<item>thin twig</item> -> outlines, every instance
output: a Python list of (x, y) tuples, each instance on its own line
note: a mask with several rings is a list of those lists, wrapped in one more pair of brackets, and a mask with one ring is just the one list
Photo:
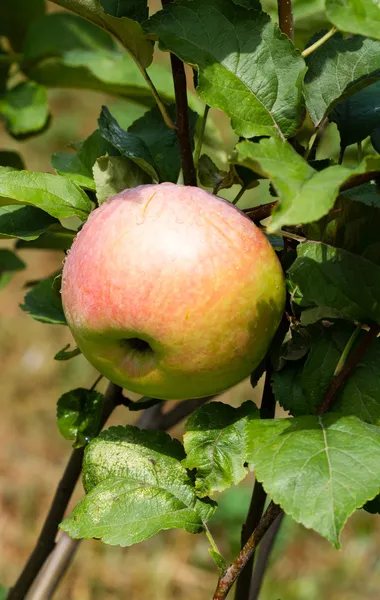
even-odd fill
[(334, 25), (326, 34), (319, 39), (313, 44), (306, 48), (301, 54), (304, 58), (308, 56), (313, 53), (313, 52), (319, 48), (335, 34), (338, 30)]
[[(246, 521), (242, 528), (241, 541), (242, 549), (258, 525), (262, 516), (264, 509), (267, 495), (263, 488), (262, 483), (256, 480)], [(276, 402), (271, 385), (272, 369), (269, 359), (267, 368), (260, 412), (260, 419), (274, 419)], [(236, 587), (235, 600), (248, 600), (251, 582), (254, 557), (254, 552), (239, 576)]]
[(258, 545), (273, 522), (282, 511), (280, 507), (271, 501), (259, 524), (254, 531), (236, 559), (227, 569), (220, 579), (213, 597), (213, 600), (225, 600), (233, 584), (255, 551)]
[[(56, 490), (51, 506), (36, 544), (23, 570), (14, 586), (10, 590), (8, 594), (8, 600), (20, 600), (24, 598), (45, 561), (54, 548), (59, 525), (62, 519), (76, 484), (81, 472), (84, 448), (80, 448), (73, 451), (68, 462), (65, 470)], [(110, 415), (121, 400), (122, 396), (122, 391), (120, 387), (110, 383), (105, 394), (103, 413), (101, 419), (101, 429), (108, 419)]]
[(165, 123), (169, 128), (173, 130), (175, 129), (175, 125), (171, 119), (167, 111), (167, 108), (161, 99), (158, 92), (145, 68), (143, 68), (140, 64), (136, 62), (136, 63), (140, 70), (145, 80), (149, 87), (159, 109)]
[(279, 26), (282, 32), (288, 36), (293, 42), (294, 40), (293, 17), (292, 8), (292, 0), (277, 0), (278, 10)]
[(196, 173), (193, 158), (193, 151), (190, 133), (187, 93), (187, 85), (185, 69), (182, 61), (176, 56), (172, 54), (170, 56), (174, 84), (176, 104), (176, 131), (181, 157), (181, 163), (184, 185), (197, 186)]
[(203, 113), (200, 132), (198, 137), (197, 144), (194, 154), (194, 163), (196, 170), (198, 167), (198, 165), (201, 153), (204, 138), (207, 121), (207, 119), (210, 108), (208, 105), (205, 105), (204, 113)]
[[(71, 539), (66, 533), (62, 533), (44, 568), (41, 572), (27, 600), (49, 600), (53, 595), (72, 560), (81, 541)], [(155, 405), (145, 410), (141, 415), (135, 424), (136, 427), (149, 430), (169, 430), (203, 404), (208, 401), (211, 397), (199, 399), (193, 399), (179, 402), (175, 407), (166, 413), (162, 413), (163, 403)], [(43, 595), (41, 594), (48, 589), (49, 595)]]
[(261, 543), (258, 550), (258, 554), (255, 563), (250, 591), (249, 600), (257, 600), (259, 596), (264, 577), (268, 563), (269, 557), (273, 548), (276, 538), (281, 526), (285, 514), (282, 511), (277, 517), (268, 530)]
[(248, 189), (249, 185), (250, 182), (246, 182), (241, 188), (234, 199), (232, 200), (232, 204), (236, 205), (239, 201), (247, 189)]
[(269, 203), (255, 207), (243, 210), (247, 217), (254, 222), (257, 223), (267, 218), (271, 215), (273, 209), (278, 203), (278, 201), (274, 201)]
[(320, 406), (318, 412), (319, 415), (326, 413), (329, 410), (333, 403), (337, 394), (345, 384), (351, 373), (355, 368), (363, 357), (380, 332), (380, 326), (373, 324), (369, 329), (363, 338), (362, 341), (353, 354), (347, 359), (344, 367), (337, 374), (333, 376), (328, 389)]

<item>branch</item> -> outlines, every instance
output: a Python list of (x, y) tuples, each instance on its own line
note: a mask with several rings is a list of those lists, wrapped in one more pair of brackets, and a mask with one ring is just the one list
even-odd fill
[[(241, 543), (242, 549), (258, 525), (262, 516), (264, 509), (267, 495), (263, 488), (262, 483), (256, 480), (246, 521), (242, 528)], [(260, 419), (274, 419), (275, 411), (276, 402), (271, 385), (272, 369), (269, 360), (265, 381), (260, 412)], [(254, 558), (254, 552), (239, 576), (236, 587), (235, 600), (247, 600), (251, 584), (252, 573)]]
[(282, 32), (288, 36), (293, 42), (294, 40), (293, 18), (292, 9), (292, 0), (277, 0), (278, 6), (278, 10), (279, 26)]
[(331, 407), (337, 394), (344, 385), (352, 372), (356, 367), (365, 354), (367, 350), (374, 341), (380, 332), (380, 325), (371, 325), (371, 326), (364, 337), (361, 343), (351, 357), (347, 361), (342, 369), (335, 375), (333, 377), (318, 412), (319, 415), (326, 413)]
[(261, 543), (259, 548), (252, 579), (251, 589), (250, 590), (249, 600), (257, 600), (259, 596), (269, 557), (274, 545), (275, 541), (283, 520), (285, 513), (281, 512), (277, 517), (270, 527), (267, 533)]
[(278, 203), (278, 201), (274, 201), (269, 203), (252, 208), (242, 210), (249, 219), (256, 223), (257, 223), (267, 218), (271, 215), (273, 209)]
[(213, 597), (213, 600), (225, 600), (233, 584), (255, 551), (259, 543), (277, 517), (282, 513), (282, 509), (277, 505), (271, 501), (259, 524), (254, 531), (241, 551), (239, 555), (231, 565), (227, 569), (220, 579)]
[[(66, 533), (62, 533), (44, 568), (41, 572), (31, 593), (27, 600), (49, 600), (53, 595), (72, 560), (81, 540), (72, 540)], [(134, 425), (140, 428), (150, 430), (167, 430), (173, 427), (199, 407), (212, 398), (208, 398), (194, 399), (179, 402), (175, 407), (166, 413), (162, 413), (163, 403), (158, 404), (144, 411)], [(17, 596), (18, 600), (25, 596)]]
[(197, 186), (196, 172), (194, 167), (192, 143), (190, 133), (188, 113), (187, 86), (185, 69), (183, 63), (176, 55), (170, 54), (174, 85), (176, 104), (176, 132), (180, 151), (184, 185)]
[[(8, 596), (8, 600), (18, 600), (23, 599), (28, 591), (47, 558), (55, 547), (55, 541), (59, 525), (63, 518), (66, 509), (76, 484), (81, 472), (84, 448), (80, 448), (73, 451), (68, 462), (65, 470), (56, 490), (51, 506), (36, 544), (23, 570), (15, 584), (10, 590)], [(110, 383), (105, 394), (103, 413), (101, 419), (101, 429), (114, 409), (122, 401), (122, 392), (121, 388)]]

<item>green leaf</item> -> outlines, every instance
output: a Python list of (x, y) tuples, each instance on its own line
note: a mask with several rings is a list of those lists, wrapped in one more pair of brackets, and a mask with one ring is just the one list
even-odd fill
[(232, 485), (236, 485), (246, 476), (247, 472), (245, 465), (247, 461), (246, 434), (247, 423), (251, 420), (259, 417), (258, 409), (253, 403), (249, 401), (237, 408), (218, 402), (213, 402), (198, 409), (188, 420), (185, 427), (184, 445), (187, 456), (182, 465), (189, 469), (197, 469), (195, 488), (199, 496), (204, 497), (224, 490)]
[[(153, 159), (155, 166), (161, 181), (177, 182), (181, 166), (180, 159), (180, 155), (177, 138), (175, 131), (168, 128), (163, 119), (158, 107), (154, 107), (137, 120), (128, 128), (128, 132), (139, 137), (149, 150)], [(199, 115), (189, 108), (189, 126), (191, 142), (193, 141), (195, 126), (198, 116)], [(167, 111), (174, 123), (176, 120), (176, 115), (175, 106), (174, 104), (167, 107)]]
[(327, 307), (336, 310), (340, 318), (362, 322), (374, 321), (380, 324), (380, 267), (362, 257), (332, 246), (316, 242), (308, 242), (297, 245), (297, 258), (288, 271), (289, 278), (293, 285), (297, 287), (304, 304)]
[(1, 0), (0, 7), (0, 36), (6, 36), (10, 40), (12, 47), (15, 51), (21, 51), (24, 39), (32, 22), (44, 14), (45, 10), (45, 0)]
[(153, 15), (145, 25), (146, 32), (159, 38), (161, 48), (172, 52), (191, 65), (197, 65), (199, 72), (198, 93), (204, 102), (227, 113), (237, 134), (247, 137), (262, 135), (271, 135), (287, 137), (295, 134), (303, 117), (303, 109), (301, 99), (301, 87), (305, 69), (304, 61), (289, 39), (280, 32), (265, 13), (237, 6), (227, 0), (182, 0), (170, 4), (161, 11)]
[(75, 236), (75, 232), (63, 230), (57, 231), (50, 230), (42, 234), (35, 240), (29, 242), (20, 240), (16, 241), (16, 248), (40, 249), (44, 249), (64, 251), (68, 250), (71, 246)]
[(106, 156), (98, 158), (93, 168), (93, 173), (96, 186), (96, 194), (99, 205), (100, 205), (112, 196), (117, 194), (127, 188), (133, 188), (143, 184), (152, 183), (151, 178), (131, 160), (123, 156), (119, 156), (113, 157)]
[[(347, 146), (363, 140), (370, 135), (373, 130), (380, 125), (380, 80), (353, 95), (337, 105), (329, 115), (329, 120), (337, 124), (341, 139), (341, 145), (344, 149)], [(379, 44), (379, 53), (380, 51), (380, 42)]]
[(1, 583), (0, 586), (0, 600), (6, 600), (8, 595), (9, 589), (3, 585)]
[(67, 153), (56, 153), (51, 156), (51, 164), (58, 174), (67, 177), (80, 186), (88, 189), (95, 190), (96, 186), (93, 176), (93, 167), (98, 159), (104, 155), (115, 156), (119, 154), (118, 150), (101, 136), (98, 130), (95, 130), (87, 139), (80, 143), (77, 154)]
[(353, 201), (359, 202), (372, 207), (380, 208), (380, 190), (378, 185), (371, 183), (367, 183), (354, 188), (352, 188), (344, 192), (343, 195)]
[(380, 127), (377, 127), (376, 129), (372, 131), (371, 136), (371, 142), (375, 150), (380, 154)]
[(24, 138), (36, 134), (46, 127), (49, 117), (49, 107), (46, 89), (34, 82), (28, 81), (19, 84), (6, 92), (0, 99), (0, 114), (5, 120), (8, 132), (13, 136), (17, 138)]
[(54, 356), (54, 360), (61, 361), (66, 361), (71, 359), (81, 354), (81, 352), (78, 347), (71, 350), (67, 350), (70, 348), (70, 344), (68, 344), (63, 348)]
[(62, 395), (59, 399), (57, 405), (57, 422), (58, 428), (62, 436), (67, 440), (73, 441), (73, 448), (79, 448), (84, 446), (88, 443), (99, 433), (101, 416), (104, 402), (104, 395), (95, 391), (82, 388), (77, 388)]
[(198, 167), (198, 175), (202, 186), (212, 188), (213, 191), (217, 192), (222, 189), (229, 188), (236, 183), (240, 183), (240, 179), (232, 166), (228, 172), (218, 168), (209, 156), (204, 154), (200, 156)]
[(365, 157), (356, 169), (351, 169), (338, 165), (331, 166), (319, 171), (312, 168), (296, 151), (290, 144), (277, 138), (262, 139), (258, 144), (246, 140), (236, 145), (236, 156), (234, 160), (258, 173), (269, 177), (275, 188), (280, 198), (278, 205), (273, 209), (271, 220), (267, 228), (268, 232), (274, 232), (285, 225), (294, 225), (316, 221), (328, 213), (333, 206), (338, 195), (341, 185), (353, 176), (380, 169), (380, 160), (376, 157)]
[(15, 272), (25, 269), (26, 265), (16, 254), (9, 250), (0, 248), (0, 290), (4, 288), (8, 283), (11, 279)]
[(151, 42), (145, 38), (141, 25), (135, 21), (125, 17), (119, 18), (105, 13), (105, 12), (98, 0), (52, 0), (57, 4), (85, 18), (113, 35), (135, 59), (143, 68), (148, 67), (152, 61), (153, 53), (153, 46)]
[(379, 493), (380, 483), (379, 463), (380, 459), (380, 429), (363, 422), (355, 417), (344, 417), (331, 413), (320, 417), (314, 416), (306, 416), (290, 419), (260, 420), (252, 420), (247, 427), (249, 439), (248, 443), (250, 463), (258, 480), (262, 482), (265, 490), (274, 501), (282, 507), (287, 514), (308, 528), (312, 528), (326, 538), (336, 547), (340, 548), (340, 534), (349, 516), (358, 508)]
[(34, 286), (26, 295), (24, 299), (24, 304), (20, 305), (22, 310), (29, 313), (35, 320), (45, 323), (67, 325), (66, 319), (63, 311), (60, 293), (53, 287), (56, 277), (53, 275), (42, 280)]
[(8, 171), (6, 167), (0, 167), (0, 197), (9, 198), (25, 204), (30, 204), (45, 211), (50, 215), (59, 219), (73, 216), (77, 216), (83, 221), (86, 219), (92, 208), (91, 202), (86, 194), (72, 182), (63, 177), (46, 173), (40, 173), (25, 171)]
[(324, 118), (338, 102), (376, 81), (380, 78), (380, 62), (379, 58), (380, 46), (379, 42), (358, 36), (344, 39), (340, 33), (336, 34), (306, 59), (308, 69), (305, 79), (305, 94), (306, 104), (314, 124), (318, 126)]
[(136, 21), (140, 22), (148, 18), (148, 8), (146, 0), (129, 0), (98, 0), (106, 13), (119, 18), (124, 17), (128, 17)]
[(187, 472), (181, 463), (185, 455), (181, 444), (163, 432), (142, 431), (134, 427), (113, 427), (103, 433), (86, 447), (83, 470), (83, 480), (87, 495), (75, 508), (72, 514), (61, 524), (61, 528), (74, 538), (101, 538), (104, 543), (123, 546), (128, 546), (147, 539), (162, 529), (182, 528), (191, 533), (200, 533), (204, 528), (204, 524), (214, 512), (214, 504), (206, 500), (199, 500), (196, 496), (193, 483)]
[(32, 206), (27, 206), (12, 205), (8, 206), (0, 206), (0, 236), (10, 237), (12, 238), (16, 237), (25, 240), (33, 240), (37, 238), (53, 224), (57, 222), (55, 218), (52, 217), (45, 212)]
[(346, 32), (359, 34), (373, 38), (380, 39), (380, 7), (376, 0), (326, 0), (326, 14), (329, 20), (339, 29)]
[(23, 160), (21, 156), (16, 152), (8, 150), (0, 151), (0, 166), (9, 167), (13, 169), (19, 170), (23, 170), (25, 168)]
[(371, 514), (380, 514), (380, 495), (379, 495), (374, 498), (374, 499), (367, 502), (362, 508)]
[(153, 179), (157, 181), (159, 179), (153, 157), (149, 149), (143, 140), (139, 137), (122, 129), (118, 124), (115, 118), (112, 116), (107, 107), (103, 106), (101, 112), (98, 123), (99, 125), (99, 131), (103, 138), (109, 142), (118, 149), (123, 156), (132, 160), (139, 167), (143, 170)]

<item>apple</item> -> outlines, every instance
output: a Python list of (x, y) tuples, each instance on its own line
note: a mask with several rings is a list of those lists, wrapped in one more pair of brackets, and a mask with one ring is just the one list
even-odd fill
[(264, 357), (284, 310), (285, 290), (282, 270), (276, 255), (263, 233), (239, 210), (228, 202), (199, 188), (163, 183), (128, 189), (109, 199), (93, 212), (77, 236), (64, 264), (62, 283), (62, 300), (67, 321), (78, 347), (93, 366), (111, 381), (131, 391), (161, 399), (179, 399), (201, 397), (216, 394), (237, 383), (250, 374)]

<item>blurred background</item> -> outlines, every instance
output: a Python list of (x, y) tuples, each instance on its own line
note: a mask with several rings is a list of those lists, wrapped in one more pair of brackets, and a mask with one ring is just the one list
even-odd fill
[[(60, 395), (74, 387), (90, 387), (98, 375), (82, 356), (66, 362), (55, 362), (52, 357), (72, 339), (66, 327), (38, 323), (20, 310), (27, 282), (45, 277), (61, 267), (63, 253), (20, 249), (20, 256), (28, 265), (26, 270), (16, 275), (8, 286), (0, 292), (0, 408), (0, 583), (11, 587), (35, 543), (58, 481), (71, 451), (70, 443), (61, 438), (55, 423), (56, 402)], [(216, 570), (208, 554), (208, 543), (204, 535), (193, 536), (179, 530), (161, 533), (150, 540), (128, 549), (109, 547), (95, 541), (83, 542), (56, 596), (57, 600), (115, 600), (123, 598), (130, 600), (203, 600), (211, 597), (216, 583)], [(286, 518), (276, 544), (260, 598), (264, 600), (369, 600), (378, 598), (380, 586), (380, 519), (360, 510), (348, 523), (343, 534), (342, 551), (336, 551), (323, 539)], [(147, 110), (129, 102), (86, 91), (49, 90), (49, 98), (52, 117), (49, 129), (41, 135), (22, 142), (11, 139), (0, 122), (0, 149), (20, 151), (29, 170), (51, 172), (50, 155), (57, 151), (67, 151), (68, 144), (84, 139), (95, 129), (101, 105), (106, 104), (125, 127)], [(240, 530), (249, 505), (253, 480), (250, 476), (241, 484), (216, 498), (221, 506), (209, 525), (226, 559), (232, 559), (239, 551)], [(216, 111), (211, 111), (211, 122), (221, 147), (215, 147), (213, 157), (220, 167), (236, 141), (227, 119)], [(300, 12), (299, 45), (323, 23), (323, 17), (308, 22), (308, 1), (295, 3)], [(224, 401), (237, 405), (248, 398), (260, 403), (260, 386), (253, 391), (246, 381), (223, 396)], [(245, 195), (241, 207), (264, 203), (269, 197), (268, 186), (263, 184)], [(339, 141), (335, 125), (330, 124), (318, 152), (318, 158), (324, 158), (324, 148), (333, 148), (339, 154)], [(109, 422), (125, 424), (133, 421), (126, 408), (119, 408)], [(233, 199), (239, 188), (235, 187), (221, 194)], [(82, 487), (78, 486), (74, 502), (82, 495)], [(1, 247), (12, 247), (12, 243), (1, 240)], [(182, 430), (179, 426), (173, 433), (181, 438)], [(160, 56), (159, 60), (167, 65), (167, 56)], [(106, 385), (103, 381), (98, 388), (102, 391)]]

